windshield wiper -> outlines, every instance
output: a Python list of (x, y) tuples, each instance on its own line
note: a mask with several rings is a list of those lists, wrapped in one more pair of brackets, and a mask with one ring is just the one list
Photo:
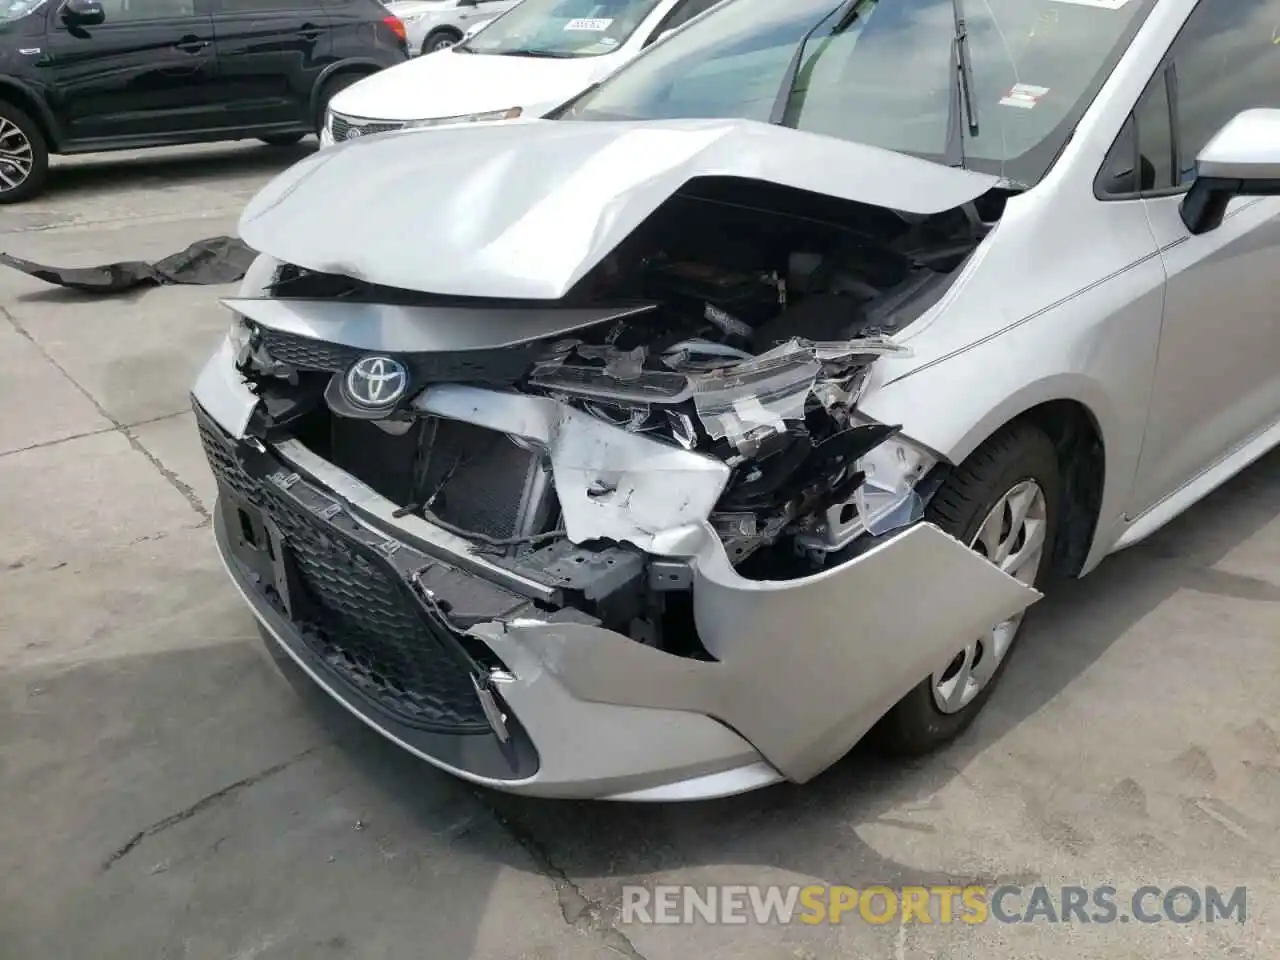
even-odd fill
[(783, 77), (779, 91), (768, 122), (775, 125), (782, 125), (786, 115), (803, 62), (804, 54), (809, 42), (822, 26), (834, 16), (838, 17), (837, 22), (832, 26), (830, 34), (835, 35), (842, 32), (854, 23), (860, 15), (862, 6), (867, 0), (846, 0), (826, 14), (803, 35)]
[(962, 0), (952, 0), (955, 29), (951, 57), (951, 68), (952, 76), (948, 114), (947, 143), (943, 160), (949, 165), (963, 168), (965, 164), (964, 149), (964, 130), (961, 123), (960, 110), (964, 110), (964, 123), (971, 138), (979, 135), (978, 117), (972, 94), (972, 75), (968, 52), (967, 29)]
[(577, 55), (567, 52), (533, 49), (519, 48), (517, 49), (496, 51), (499, 55), (538, 58), (562, 59), (573, 58)]

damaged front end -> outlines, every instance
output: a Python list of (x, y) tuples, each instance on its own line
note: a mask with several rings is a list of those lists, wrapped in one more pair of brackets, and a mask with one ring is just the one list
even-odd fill
[(230, 300), (236, 327), (194, 389), (206, 449), (220, 482), (219, 536), (229, 569), (262, 620), (301, 665), (363, 719), (435, 763), (480, 783), (533, 793), (653, 799), (724, 795), (783, 778), (805, 781), (842, 755), (892, 703), (981, 630), (1023, 609), (1038, 596), (923, 520), (928, 491), (946, 467), (937, 456), (856, 409), (876, 361), (906, 351), (894, 335), (939, 299), (983, 233), (974, 208), (915, 217), (750, 181), (704, 178), (674, 194), (557, 302), (450, 297), (264, 260), (261, 295)]

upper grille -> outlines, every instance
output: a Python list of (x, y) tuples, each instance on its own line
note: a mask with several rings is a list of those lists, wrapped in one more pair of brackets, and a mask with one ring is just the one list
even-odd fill
[(408, 587), (372, 549), (296, 505), (270, 484), (256, 482), (240, 465), (233, 450), (213, 429), (201, 422), (201, 438), (214, 474), (227, 488), (262, 510), (277, 526), (290, 552), (307, 597), (297, 626), (303, 641), (333, 670), (407, 725), (451, 733), (481, 733), (490, 731), (468, 674), (453, 660), (432, 632), (449, 628), (433, 620), (408, 593)]
[(333, 113), (331, 123), (331, 132), (335, 142), (341, 142), (352, 138), (353, 130), (356, 137), (395, 131), (403, 128), (405, 124), (401, 122), (391, 121), (358, 121)]
[[(388, 353), (409, 367), (413, 389), (434, 382), (511, 383), (520, 378), (541, 354), (542, 349), (537, 343), (490, 350), (410, 353), (396, 352)], [(266, 353), (274, 360), (300, 370), (313, 370), (334, 373), (344, 372), (359, 359), (372, 352), (340, 344), (310, 338), (258, 325), (260, 342)]]
[(258, 327), (262, 347), (273, 360), (304, 370), (315, 370), (333, 373), (345, 371), (363, 355), (360, 350), (340, 344), (309, 338), (264, 327)]

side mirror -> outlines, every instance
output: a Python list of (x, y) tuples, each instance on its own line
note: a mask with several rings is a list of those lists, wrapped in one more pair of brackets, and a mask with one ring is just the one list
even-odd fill
[(1180, 207), (1181, 216), (1189, 231), (1196, 236), (1221, 226), (1229, 201), (1235, 196), (1263, 196), (1280, 195), (1280, 109), (1250, 109), (1239, 113), (1213, 137), (1196, 158), (1196, 176)]
[(62, 20), (68, 25), (82, 27), (102, 25), (106, 20), (105, 11), (100, 0), (67, 0), (61, 11)]

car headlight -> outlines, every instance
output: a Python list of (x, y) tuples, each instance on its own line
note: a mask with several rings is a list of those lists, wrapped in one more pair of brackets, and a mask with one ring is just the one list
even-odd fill
[(522, 107), (516, 106), (507, 109), (482, 113), (436, 118), (423, 119), (411, 121), (405, 124), (405, 129), (436, 126), (457, 123), (498, 121), (518, 119), (522, 114)]
[(424, 20), (431, 14), (424, 12), (418, 12), (420, 13), (406, 14), (399, 15), (399, 19), (406, 25)]

